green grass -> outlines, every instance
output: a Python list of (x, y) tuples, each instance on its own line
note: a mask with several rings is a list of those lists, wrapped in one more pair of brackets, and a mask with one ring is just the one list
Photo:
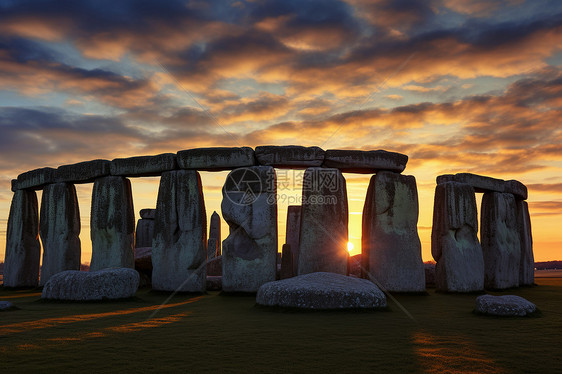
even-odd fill
[(0, 367), (3, 372), (122, 372), (259, 373), (316, 372), (320, 373), (395, 372), (430, 372), (441, 373), (458, 371), (479, 373), (496, 372), (561, 372), (560, 358), (562, 338), (562, 278), (539, 278), (537, 287), (516, 289), (505, 293), (520, 295), (537, 304), (541, 311), (537, 316), (525, 318), (495, 318), (472, 314), (476, 295), (452, 295), (429, 292), (429, 296), (409, 295), (393, 295), (416, 319), (411, 321), (393, 302), (386, 311), (364, 313), (354, 312), (326, 312), (302, 313), (291, 311), (274, 311), (256, 306), (253, 296), (227, 297), (215, 292), (200, 297), (177, 295), (170, 300), (171, 306), (160, 310), (150, 319), (155, 307), (166, 301), (167, 295), (140, 290), (134, 300), (99, 303), (48, 303), (40, 301), (36, 291), (22, 291), (0, 290), (0, 300), (11, 300), (19, 309), (0, 313)]

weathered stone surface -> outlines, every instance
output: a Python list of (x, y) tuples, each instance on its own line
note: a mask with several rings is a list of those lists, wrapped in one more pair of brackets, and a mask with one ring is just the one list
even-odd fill
[(293, 269), (293, 257), (290, 245), (285, 243), (282, 248), (282, 253), (280, 273), (280, 279), (285, 279), (290, 278), (294, 276)]
[(219, 256), (207, 261), (207, 276), (222, 276), (222, 256)]
[(272, 166), (276, 168), (297, 168), (320, 167), (324, 160), (324, 155), (325, 151), (318, 147), (309, 147), (290, 145), (288, 146), (259, 146), (255, 148), (255, 155), (257, 162), (261, 165)]
[(436, 262), (435, 275), (436, 288), (441, 291), (454, 292), (470, 292), (481, 291), (484, 287), (484, 260), (481, 246), (477, 238), (478, 227), (476, 202), (474, 188), (470, 185), (454, 182), (445, 182), (436, 186), (435, 195), (431, 245), (433, 258)]
[(504, 295), (500, 296), (486, 295), (477, 297), (475, 311), (478, 313), (496, 316), (525, 316), (536, 311), (536, 305), (521, 297), (513, 295)]
[(125, 267), (134, 268), (134, 245), (135, 219), (130, 181), (126, 178), (117, 176), (108, 176), (97, 179), (94, 184), (92, 196), (90, 233), (92, 242), (92, 257), (89, 271), (96, 271), (107, 268), (118, 267)]
[(361, 253), (356, 255), (352, 256), (349, 257), (348, 264), (348, 275), (360, 278), (367, 278), (368, 275), (364, 275), (362, 271), (362, 263), (361, 261), (362, 257)]
[(286, 244), (290, 245), (291, 250), (292, 254), (293, 264), (293, 275), (298, 274), (298, 267), (300, 247), (300, 232), (301, 218), (302, 208), (299, 204), (298, 206), (288, 206), (287, 214), (286, 231), (286, 235), (285, 240)]
[(327, 168), (339, 168), (342, 172), (372, 174), (381, 171), (391, 171), (401, 173), (405, 168), (408, 160), (408, 156), (393, 152), (389, 152), (382, 150), (363, 151), (357, 150), (326, 150), (323, 166)]
[(36, 169), (20, 174), (17, 178), (17, 183), (16, 185), (18, 190), (25, 189), (41, 189), (44, 185), (52, 183), (55, 181), (55, 173), (56, 169), (47, 167), (45, 168)]
[(331, 272), (347, 275), (348, 252), (347, 248), (348, 236), (348, 210), (346, 184), (344, 177), (338, 169), (330, 168), (308, 168), (305, 173), (303, 181), (302, 206), (298, 264), (298, 275), (316, 272)]
[(39, 241), (39, 227), (38, 206), (37, 197), (35, 191), (29, 190), (17, 190), (14, 194), (10, 209), (7, 228), (5, 261), (3, 273), (3, 282), (5, 287), (37, 287), (39, 280), (39, 268), (41, 252), (41, 247)]
[(154, 290), (192, 292), (204, 292), (206, 284), (206, 213), (200, 175), (197, 171), (190, 170), (167, 171), (162, 174), (158, 195), (153, 243), (152, 262), (153, 263), (152, 286)]
[(206, 287), (207, 291), (218, 291), (222, 290), (222, 276), (207, 276), (206, 281)]
[(435, 271), (436, 265), (431, 263), (424, 263), (425, 279), (426, 288), (429, 287), (435, 287), (436, 284), (435, 279)]
[(141, 156), (125, 158), (118, 158), (111, 161), (110, 166), (110, 171), (111, 175), (132, 177), (151, 176), (160, 176), (162, 172), (177, 169), (176, 154), (168, 153), (150, 156)]
[(12, 179), (11, 182), (11, 190), (12, 192), (16, 192), (17, 188), (17, 179)]
[(517, 199), (526, 200), (528, 197), (528, 191), (526, 186), (522, 183), (516, 180), (509, 180), (505, 182), (505, 193), (509, 193), (513, 194), (516, 198)]
[(40, 285), (44, 285), (51, 276), (65, 270), (80, 270), (81, 256), (81, 244), (79, 236), (81, 228), (78, 201), (74, 185), (66, 183), (47, 184), (43, 190), (40, 215), (40, 235), (43, 247), (43, 258), (40, 277)]
[(532, 237), (530, 216), (527, 201), (516, 201), (517, 209), (517, 215), (518, 229), (520, 237), (521, 249), (521, 254), (519, 278), (520, 285), (534, 285), (534, 271), (535, 265), (534, 265), (533, 242)]
[(139, 273), (133, 269), (127, 268), (110, 268), (92, 272), (85, 272), (70, 270), (53, 275), (45, 285), (42, 292), (42, 298), (45, 299), (79, 301), (88, 301), (108, 299), (116, 299), (129, 298), (134, 296), (139, 286)]
[(385, 290), (396, 292), (425, 292), (425, 277), (423, 263), (421, 256), (421, 244), (417, 230), (417, 225), (419, 209), (416, 182), (414, 177), (383, 171), (372, 177), (368, 190), (363, 213), (362, 252), (362, 256), (366, 258), (370, 275), (369, 279), (373, 279)]
[(0, 311), (6, 311), (15, 308), (12, 302), (8, 301), (0, 301)]
[(378, 287), (368, 280), (351, 277), (339, 274), (323, 272), (316, 272), (279, 281), (266, 283), (258, 290), (256, 301), (259, 305), (309, 309), (373, 309), (386, 307), (386, 296)]
[(136, 227), (135, 242), (135, 247), (151, 247), (154, 233), (154, 228), (155, 222), (153, 219), (149, 219), (141, 218), (137, 223)]
[(209, 233), (209, 238), (208, 253), (207, 258), (209, 259), (221, 255), (221, 239), (222, 241), (221, 232), (221, 221), (220, 217), (216, 211), (211, 215)]
[(151, 209), (147, 208), (145, 209), (141, 209), (139, 213), (141, 218), (144, 219), (155, 219), (156, 215), (156, 209)]
[(183, 169), (192, 169), (206, 171), (213, 171), (230, 170), (242, 167), (248, 167), (256, 165), (254, 150), (248, 147), (233, 148), (223, 147), (216, 147), (212, 148), (199, 148), (181, 151), (177, 152), (177, 158), (178, 166)]
[(58, 167), (55, 174), (57, 182), (80, 183), (90, 183), (99, 178), (110, 175), (110, 161), (106, 160), (98, 159), (97, 160), (87, 161)]
[(481, 216), (481, 239), (485, 268), (485, 287), (489, 289), (502, 289), (519, 286), (519, 279), (521, 256), (521, 241), (518, 229), (517, 212), (514, 195), (507, 193), (490, 192), (484, 194), (482, 201)]
[(136, 271), (152, 271), (152, 247), (136, 247), (134, 251), (135, 267)]
[(223, 187), (222, 214), (230, 229), (229, 236), (223, 241), (222, 252), (223, 275), (222, 282), (223, 292), (256, 292), (262, 284), (276, 279), (277, 231), (277, 209), (275, 175), (274, 169), (269, 166), (256, 166), (248, 168), (236, 169), (229, 174)]

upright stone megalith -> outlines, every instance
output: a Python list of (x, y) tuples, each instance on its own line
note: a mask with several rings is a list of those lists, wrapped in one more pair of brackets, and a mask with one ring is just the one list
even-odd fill
[(3, 276), (4, 287), (37, 287), (39, 280), (39, 268), (41, 252), (41, 247), (39, 241), (39, 231), (38, 224), (39, 222), (37, 197), (35, 191), (29, 190), (17, 190), (14, 194), (9, 213), (6, 242), (5, 262)]
[(518, 227), (521, 243), (521, 253), (520, 272), (519, 281), (520, 285), (534, 285), (534, 258), (530, 216), (527, 201), (516, 201), (517, 207)]
[(286, 236), (285, 243), (289, 245), (292, 253), (292, 259), (293, 269), (292, 274), (298, 274), (298, 263), (300, 248), (299, 250), (300, 236), (300, 232), (301, 216), (302, 208), (299, 204), (298, 206), (288, 206), (286, 228)]
[(91, 208), (91, 223), (92, 257), (89, 271), (96, 271), (107, 268), (118, 267), (134, 268), (134, 247), (135, 219), (130, 181), (126, 177), (114, 176), (106, 176), (95, 180), (93, 188)]
[(436, 186), (434, 202), (433, 225), (432, 229), (431, 244), (432, 255), (436, 262), (435, 279), (437, 290), (449, 292), (471, 292), (484, 290), (484, 260), (481, 246), (477, 236), (478, 226), (476, 201), (474, 188), (466, 184), (454, 182), (445, 182)]
[(269, 166), (254, 166), (234, 170), (228, 175), (223, 188), (222, 215), (229, 226), (229, 236), (223, 241), (222, 250), (223, 275), (222, 282), (223, 291), (230, 292), (257, 292), (260, 286), (276, 279), (277, 238), (277, 209), (275, 169)]
[(302, 206), (299, 245), (298, 268), (298, 276), (314, 272), (330, 272), (346, 275), (349, 254), (347, 249), (348, 235), (348, 205), (345, 179), (339, 170), (334, 168), (321, 168), (314, 167), (306, 169), (303, 181)]
[(164, 172), (161, 177), (157, 203), (152, 255), (153, 270), (152, 275), (152, 288), (156, 290), (190, 292), (204, 292), (206, 287), (206, 240), (207, 236), (206, 213), (200, 175), (196, 170), (179, 170)]
[(141, 248), (152, 247), (152, 243), (154, 231), (154, 227), (155, 209), (141, 209), (140, 214), (141, 218), (137, 222), (135, 234), (135, 248)]
[(44, 285), (52, 275), (68, 270), (80, 270), (81, 250), (81, 244), (79, 236), (81, 230), (79, 208), (75, 185), (67, 183), (56, 183), (47, 185), (43, 189), (41, 205), (39, 230), (43, 248), (43, 257), (40, 280), (40, 285)]
[(384, 171), (376, 174), (371, 179), (367, 194), (363, 215), (362, 242), (362, 256), (368, 259), (369, 278), (388, 291), (401, 292), (425, 292), (425, 273), (421, 253), (421, 244), (417, 230), (417, 224), (419, 211), (416, 181), (414, 177), (391, 172)]
[(485, 269), (485, 287), (489, 289), (503, 289), (519, 286), (521, 254), (521, 240), (518, 228), (517, 211), (515, 197), (509, 193), (488, 192), (484, 194), (482, 201), (481, 216), (481, 238)]
[(211, 216), (209, 232), (209, 239), (207, 249), (207, 257), (209, 260), (213, 258), (217, 257), (221, 255), (221, 218), (215, 210)]

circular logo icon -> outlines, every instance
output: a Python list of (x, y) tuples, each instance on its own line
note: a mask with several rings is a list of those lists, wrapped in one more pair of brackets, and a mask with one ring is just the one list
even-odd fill
[(262, 183), (259, 175), (253, 170), (249, 168), (240, 168), (232, 171), (227, 177), (223, 190), (226, 197), (233, 203), (237, 205), (249, 205), (255, 202), (262, 191)]

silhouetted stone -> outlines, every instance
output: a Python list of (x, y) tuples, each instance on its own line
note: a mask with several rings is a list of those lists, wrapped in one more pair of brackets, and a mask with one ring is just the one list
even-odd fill
[(151, 247), (154, 234), (154, 229), (155, 221), (152, 219), (141, 218), (141, 219), (137, 221), (135, 236), (135, 248), (140, 247)]
[(454, 182), (445, 182), (436, 186), (434, 204), (433, 223), (431, 241), (432, 255), (436, 262), (435, 276), (436, 288), (441, 291), (454, 292), (468, 292), (481, 291), (484, 287), (484, 262), (482, 249), (477, 237), (478, 227), (476, 202), (474, 188), (470, 185)]
[(11, 190), (12, 192), (16, 192), (17, 188), (17, 179), (12, 179), (11, 182)]
[(530, 216), (529, 214), (528, 203), (524, 201), (517, 201), (517, 210), (518, 230), (520, 235), (521, 245), (521, 255), (520, 266), (519, 281), (520, 285), (530, 285), (534, 284), (534, 270), (535, 266), (534, 262), (533, 245)]
[(516, 198), (516, 199), (525, 200), (528, 198), (528, 191), (526, 186), (520, 182), (516, 180), (509, 180), (505, 182), (505, 193), (509, 193), (513, 194)]
[(150, 209), (146, 208), (148, 209), (141, 209), (139, 213), (141, 218), (144, 219), (150, 219), (154, 220), (156, 216), (156, 209)]
[(223, 241), (222, 254), (223, 274), (222, 283), (223, 291), (230, 292), (256, 292), (262, 284), (276, 279), (277, 229), (277, 210), (275, 176), (274, 168), (267, 166), (256, 166), (234, 170), (228, 175), (223, 188), (222, 215), (229, 226), (230, 232), (227, 238)]
[(339, 274), (323, 272), (316, 272), (278, 281), (266, 283), (258, 290), (256, 301), (258, 305), (310, 309), (374, 309), (386, 307), (386, 296), (378, 287), (369, 281)]
[(134, 244), (135, 220), (130, 180), (126, 178), (117, 176), (108, 176), (97, 179), (94, 183), (92, 197), (90, 233), (92, 241), (92, 257), (89, 271), (96, 271), (107, 268), (118, 267), (125, 267), (134, 268)]
[(290, 145), (288, 146), (259, 146), (255, 148), (255, 155), (257, 162), (261, 165), (272, 166), (276, 168), (289, 168), (293, 169), (297, 168), (320, 167), (324, 160), (324, 155), (325, 151), (318, 147), (307, 147)]
[(37, 287), (39, 280), (39, 271), (41, 251), (41, 246), (39, 242), (39, 227), (38, 206), (37, 197), (35, 191), (29, 190), (17, 190), (13, 196), (10, 209), (7, 228), (6, 242), (5, 261), (3, 273), (3, 282), (5, 287)]
[(87, 161), (74, 164), (60, 166), (56, 170), (56, 182), (81, 183), (90, 183), (99, 178), (110, 175), (110, 161), (98, 159), (98, 160)]
[(177, 157), (178, 166), (183, 169), (190, 169), (206, 171), (213, 171), (230, 170), (242, 167), (248, 167), (256, 165), (254, 154), (254, 150), (248, 147), (235, 148), (219, 147), (201, 148), (179, 151)]
[(207, 276), (206, 279), (206, 287), (207, 291), (218, 291), (222, 290), (222, 276)]
[(118, 158), (111, 161), (110, 168), (111, 175), (132, 177), (151, 176), (160, 176), (162, 172), (177, 169), (176, 154), (168, 153), (152, 156), (141, 156), (125, 158)]
[(502, 289), (519, 286), (519, 280), (521, 256), (521, 240), (518, 227), (516, 203), (513, 195), (506, 193), (490, 192), (484, 194), (482, 201), (481, 218), (481, 239), (485, 268), (485, 287), (489, 289)]
[(156, 290), (192, 292), (204, 292), (206, 285), (206, 213), (200, 175), (196, 171), (188, 170), (167, 171), (162, 174), (159, 188), (157, 204), (153, 243), (152, 261), (153, 265), (152, 280), (152, 288)]
[(436, 265), (431, 263), (424, 263), (425, 279), (426, 288), (429, 287), (434, 287), (436, 286), (435, 273)]
[(219, 256), (214, 258), (207, 261), (207, 276), (222, 276), (222, 256)]
[(81, 256), (81, 244), (79, 236), (81, 228), (78, 201), (74, 185), (66, 183), (56, 183), (45, 186), (43, 190), (40, 215), (40, 235), (43, 247), (43, 258), (40, 277), (40, 285), (44, 285), (51, 276), (65, 270), (80, 270)]
[(35, 190), (40, 189), (45, 185), (53, 183), (55, 180), (55, 173), (56, 169), (47, 167), (45, 168), (35, 169), (18, 175), (16, 185), (18, 190), (25, 189), (33, 189)]
[(331, 272), (347, 275), (348, 252), (347, 248), (348, 238), (348, 210), (346, 184), (344, 177), (338, 169), (328, 168), (308, 168), (305, 173), (303, 181), (302, 206), (298, 266), (298, 275), (316, 272)]
[(525, 316), (536, 311), (536, 305), (521, 297), (513, 295), (504, 295), (500, 296), (486, 295), (477, 297), (475, 311), (478, 313), (495, 316)]
[(286, 244), (290, 245), (291, 250), (292, 254), (293, 266), (293, 273), (294, 275), (298, 274), (298, 267), (300, 247), (300, 234), (301, 216), (302, 208), (299, 204), (298, 206), (288, 206), (287, 214), (286, 229), (286, 236), (285, 240)]
[(425, 279), (423, 263), (421, 256), (421, 244), (417, 230), (417, 225), (419, 208), (416, 181), (414, 177), (384, 171), (376, 174), (371, 179), (366, 198), (363, 214), (362, 255), (368, 258), (369, 279), (373, 279), (377, 284), (387, 291), (400, 292), (425, 292)]
[(152, 247), (136, 247), (134, 251), (135, 267), (136, 271), (147, 271), (152, 272)]
[[(208, 254), (207, 258), (209, 259), (221, 255), (221, 239), (222, 241), (221, 232), (221, 221), (220, 217), (216, 211), (211, 215), (209, 233), (209, 237)], [(211, 244), (211, 240), (215, 241)]]
[(290, 245), (285, 243), (282, 248), (281, 266), (280, 273), (280, 279), (285, 279), (290, 278), (294, 276), (293, 269), (293, 257)]
[(327, 168), (337, 168), (344, 172), (355, 173), (372, 174), (381, 171), (391, 171), (401, 173), (405, 168), (408, 160), (408, 156), (402, 154), (380, 150), (365, 151), (355, 150), (326, 150), (323, 166)]
[(0, 301), (0, 311), (6, 311), (12, 309), (16, 309), (13, 304), (12, 302), (8, 301)]
[(91, 272), (86, 272), (70, 270), (53, 275), (45, 285), (43, 289), (41, 298), (45, 299), (79, 301), (97, 301), (105, 299), (120, 299), (133, 297), (138, 289), (140, 276), (138, 272), (133, 269), (127, 268), (112, 268)]

